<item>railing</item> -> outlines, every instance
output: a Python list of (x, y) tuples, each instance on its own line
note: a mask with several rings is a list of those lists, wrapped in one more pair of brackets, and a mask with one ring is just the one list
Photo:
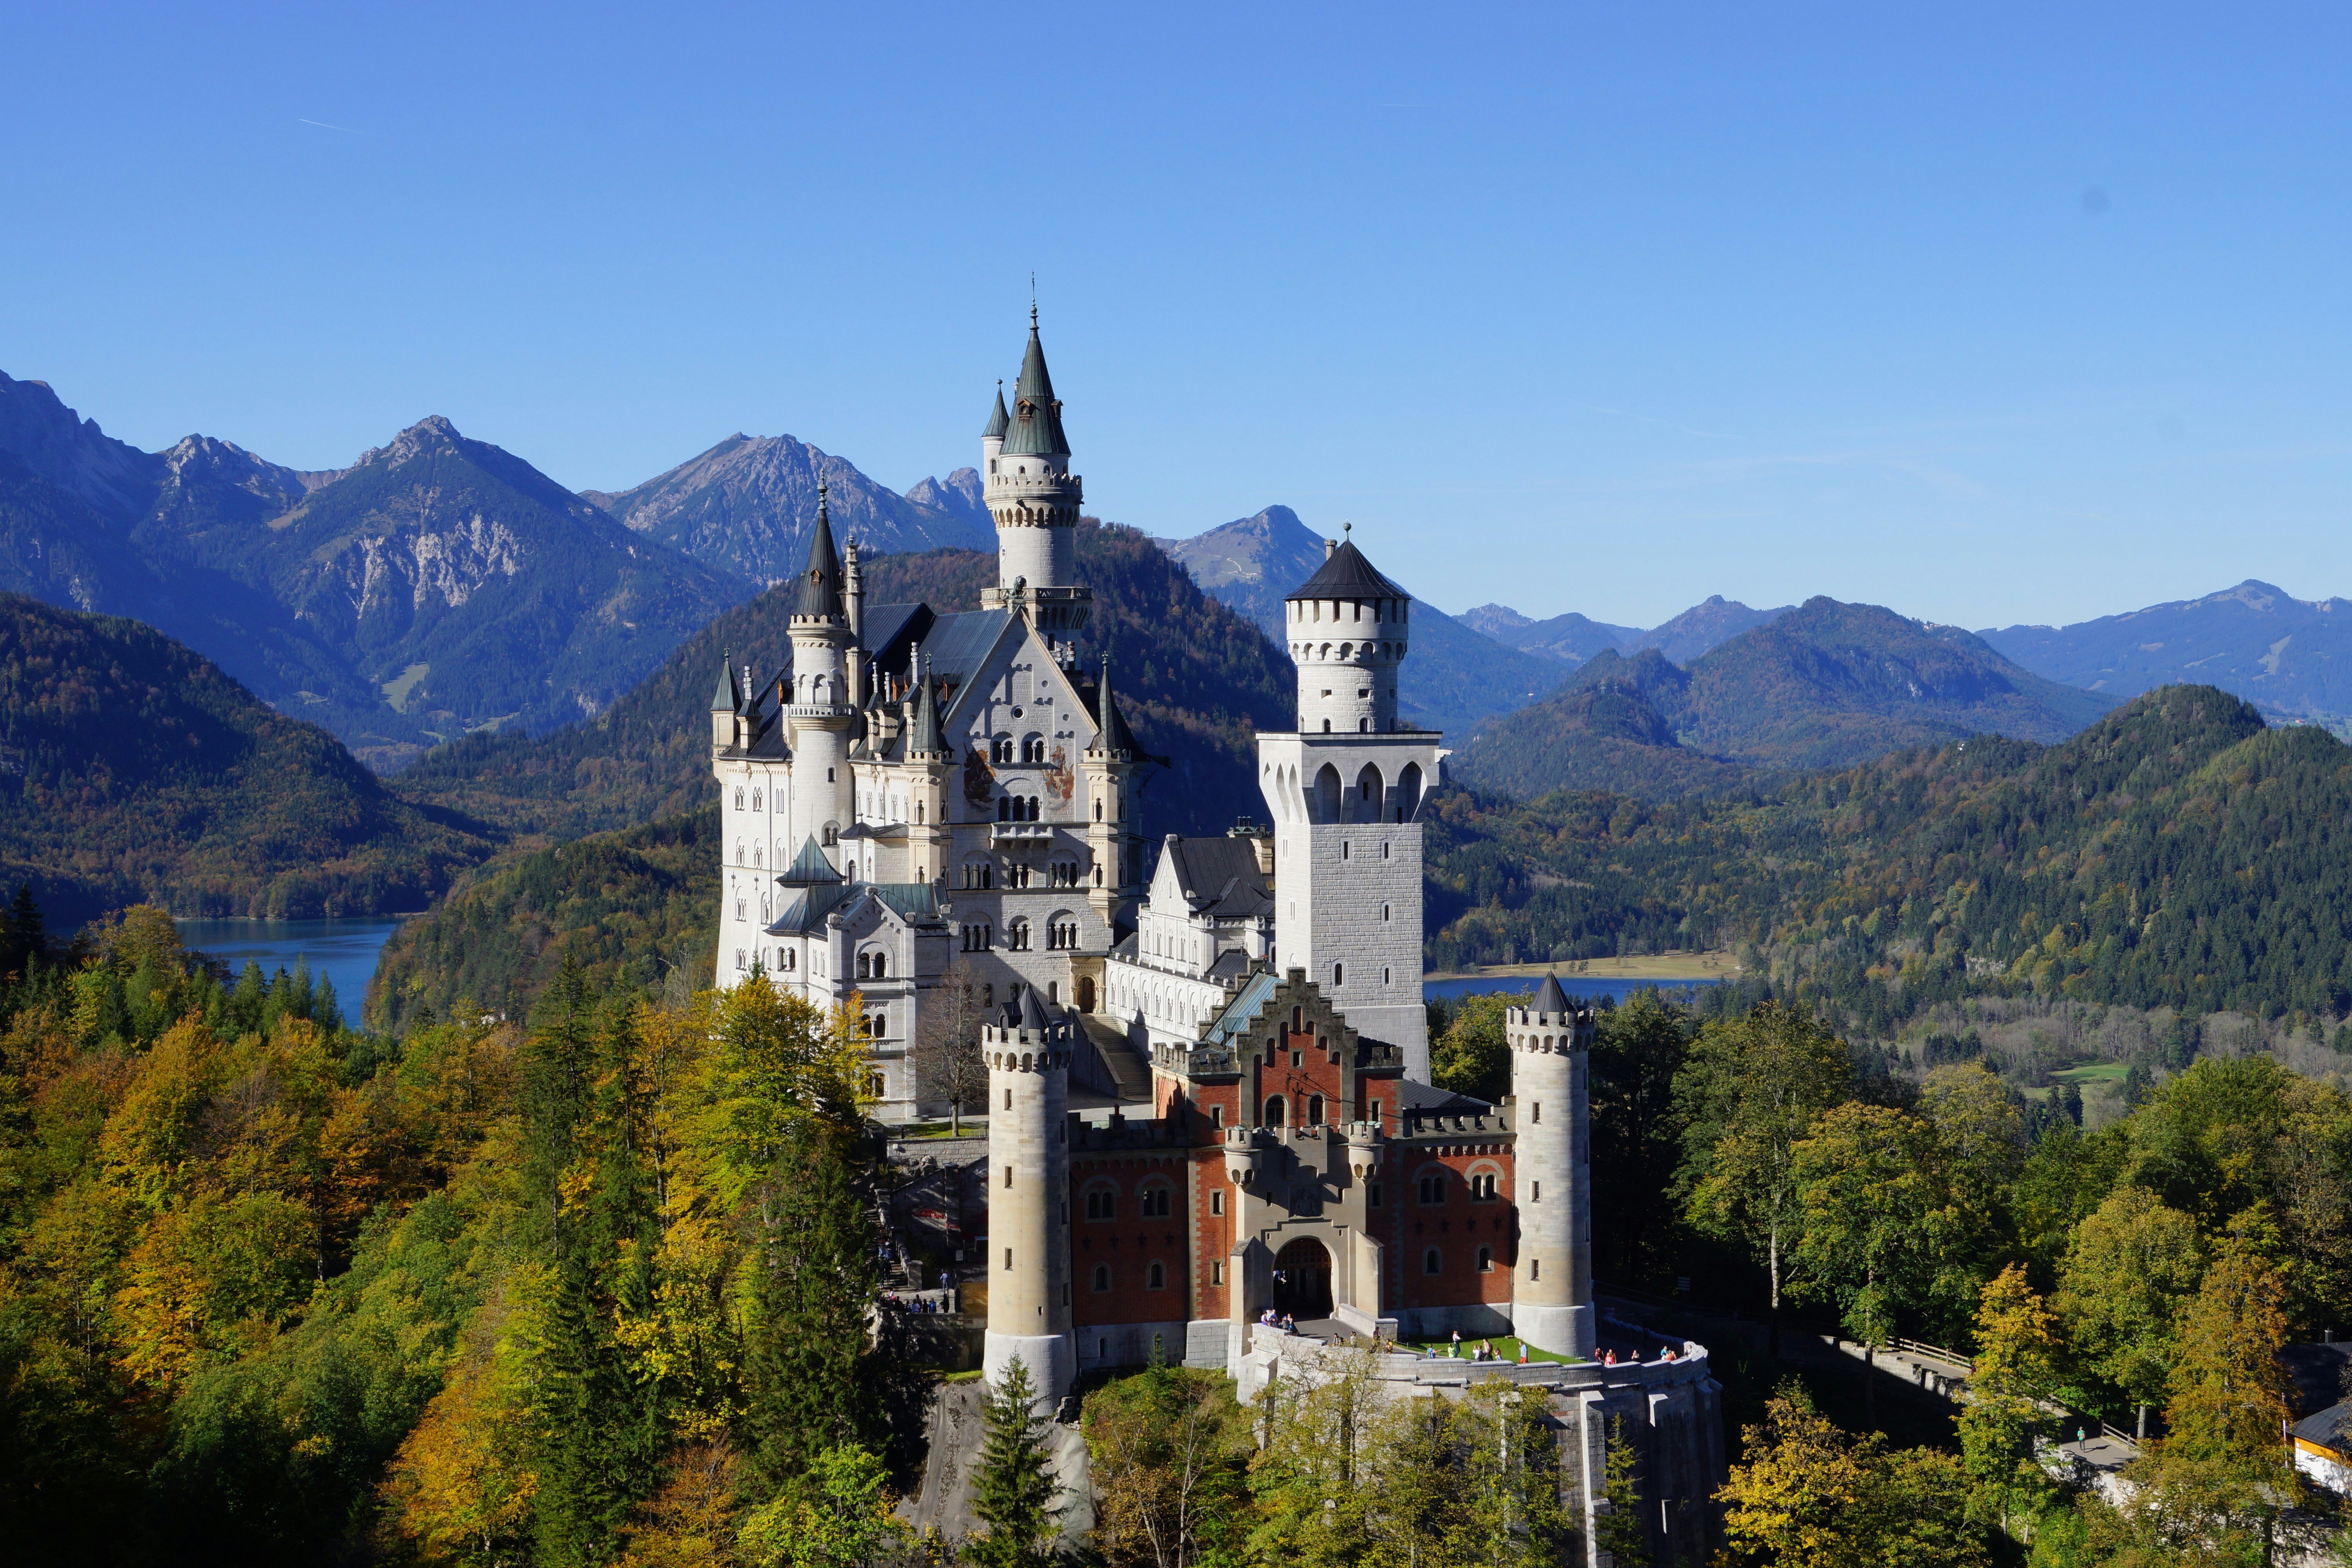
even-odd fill
[(1043, 841), (1051, 839), (1055, 825), (1043, 822), (997, 822), (990, 824), (992, 843), (1013, 841)]
[(1973, 1357), (1937, 1345), (1901, 1336), (1894, 1336), (1888, 1344), (1891, 1351), (1928, 1356), (1947, 1362), (1972, 1373), (1974, 1370)]

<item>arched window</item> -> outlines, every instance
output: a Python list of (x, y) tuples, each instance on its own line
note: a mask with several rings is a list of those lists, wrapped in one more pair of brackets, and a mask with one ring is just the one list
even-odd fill
[(1265, 1101), (1263, 1125), (1276, 1128), (1285, 1126), (1285, 1099), (1279, 1094), (1267, 1097)]
[(1013, 743), (1010, 736), (1001, 736), (993, 739), (991, 744), (991, 761), (996, 764), (1010, 765), (1013, 759)]
[(740, 787), (735, 791), (734, 805), (735, 809), (739, 811), (744, 809), (745, 802), (745, 792)]
[(757, 812), (762, 810), (762, 792), (755, 788), (751, 793), (751, 804), (752, 811)]
[(1093, 1271), (1092, 1283), (1092, 1289), (1098, 1293), (1108, 1292), (1110, 1289), (1110, 1271), (1107, 1264), (1097, 1264)]
[(790, 972), (796, 968), (796, 951), (789, 949), (779, 949), (780, 971)]
[(1344, 964), (1335, 962), (1332, 970), (1332, 984), (1334, 988), (1338, 988), (1343, 984), (1344, 974)]
[(1089, 1221), (1115, 1219), (1116, 1215), (1116, 1193), (1107, 1187), (1090, 1190), (1086, 1195), (1086, 1216)]
[(1149, 1265), (1147, 1275), (1147, 1289), (1164, 1289), (1166, 1283), (1165, 1266), (1163, 1262), (1155, 1260)]
[(1471, 1201), (1482, 1203), (1498, 1201), (1498, 1173), (1492, 1168), (1474, 1170), (1468, 1179), (1468, 1194)]
[(872, 963), (872, 978), (878, 980), (887, 978), (887, 957), (885, 953), (877, 951), (871, 955)]
[(1493, 1259), (1491, 1247), (1482, 1246), (1476, 1249), (1476, 1270), (1481, 1274), (1493, 1272)]
[(1045, 762), (1046, 742), (1042, 735), (1032, 733), (1023, 740), (1023, 762), (1031, 764), (1042, 764)]
[(1163, 1184), (1154, 1184), (1145, 1187), (1141, 1194), (1141, 1215), (1147, 1218), (1170, 1216), (1171, 1206), (1171, 1187)]
[(1432, 1247), (1425, 1250), (1423, 1259), (1423, 1271), (1425, 1275), (1433, 1276), (1442, 1273), (1442, 1258), (1439, 1249)]
[(1419, 1200), (1423, 1205), (1443, 1205), (1446, 1200), (1446, 1178), (1443, 1173), (1432, 1173), (1420, 1176), (1417, 1185)]
[(1308, 1097), (1304, 1125), (1321, 1126), (1325, 1120), (1325, 1100), (1323, 1096), (1317, 1094)]

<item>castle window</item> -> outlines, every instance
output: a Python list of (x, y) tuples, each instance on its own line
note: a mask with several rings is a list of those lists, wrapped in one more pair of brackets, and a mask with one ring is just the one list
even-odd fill
[(1210, 1211), (1213, 1216), (1222, 1216), (1224, 1213), (1224, 1193), (1221, 1190), (1214, 1190), (1211, 1193)]
[(735, 792), (734, 807), (740, 811), (744, 809), (744, 791), (739, 787)]
[(1321, 722), (1321, 732), (1328, 733), (1331, 731), (1331, 723), (1329, 719), (1326, 718)]
[(1489, 1273), (1493, 1271), (1493, 1260), (1491, 1247), (1481, 1247), (1476, 1249), (1476, 1268), (1479, 1273)]
[(1024, 952), (1030, 950), (1030, 927), (1025, 920), (1016, 920), (1009, 923), (1006, 933), (1008, 951)]
[(1086, 1217), (1089, 1220), (1108, 1220), (1116, 1217), (1116, 1193), (1110, 1190), (1097, 1189), (1087, 1192), (1086, 1202)]
[(1223, 1109), (1221, 1105), (1211, 1107), (1211, 1119), (1213, 1127), (1221, 1129), (1224, 1126), (1223, 1118)]
[(1370, 718), (1360, 719), (1360, 732), (1370, 733), (1371, 729)]
[(1223, 1283), (1223, 1270), (1222, 1261), (1213, 1261), (1210, 1266), (1210, 1285), (1221, 1287)]
[(1343, 861), (1351, 858), (1351, 847), (1347, 841), (1342, 841), (1341, 847)]
[(1440, 1173), (1420, 1176), (1418, 1183), (1419, 1202), (1426, 1205), (1443, 1205), (1446, 1200), (1446, 1184), (1444, 1175)]
[(788, 972), (796, 968), (796, 952), (789, 949), (779, 949), (780, 969)]
[(1013, 1268), (1013, 1248), (1007, 1247), (1004, 1251), (1004, 1260), (1003, 1267), (1005, 1270), (1009, 1271)]
[(827, 770), (826, 782), (830, 784), (835, 782), (835, 769), (829, 767)]
[(1265, 1105), (1264, 1126), (1279, 1128), (1285, 1124), (1285, 1100), (1280, 1094), (1267, 1097)]
[(1539, 1280), (1540, 1275), (1540, 1259), (1530, 1259), (1529, 1278), (1531, 1282)]
[(1541, 1102), (1532, 1102), (1531, 1123), (1540, 1123)]
[(751, 795), (751, 809), (756, 812), (762, 809), (762, 794), (759, 789), (753, 789)]
[(1156, 1260), (1150, 1264), (1147, 1275), (1147, 1289), (1158, 1289), (1165, 1288), (1165, 1264)]
[(740, 972), (747, 969), (747, 962), (745, 951), (738, 948), (735, 952), (735, 966)]
[(1321, 1126), (1325, 1120), (1325, 1100), (1322, 1095), (1313, 1095), (1308, 1098), (1306, 1121), (1305, 1125)]
[(1339, 987), (1343, 984), (1344, 971), (1344, 965), (1335, 962), (1332, 972), (1332, 984), (1335, 989)]
[(1097, 1264), (1093, 1270), (1092, 1282), (1092, 1289), (1098, 1293), (1108, 1292), (1110, 1289), (1110, 1272), (1108, 1264)]
[(1370, 1101), (1368, 1108), (1368, 1121), (1377, 1128), (1381, 1122), (1383, 1107), (1382, 1101), (1376, 1100)]
[(1024, 739), (1023, 743), (1024, 762), (1033, 764), (1043, 764), (1045, 760), (1045, 742), (1043, 736), (1033, 734)]
[(883, 1073), (877, 1071), (869, 1075), (867, 1087), (869, 1097), (877, 1100), (884, 1098), (886, 1091), (886, 1079)]
[(1481, 1172), (1471, 1175), (1469, 1182), (1469, 1196), (1473, 1202), (1492, 1202), (1497, 1199), (1497, 1175), (1491, 1172)]
[(1171, 1189), (1165, 1185), (1155, 1185), (1145, 1188), (1141, 1195), (1141, 1214), (1143, 1217), (1167, 1217), (1171, 1212)]
[(1540, 1203), (1540, 1181), (1532, 1181), (1531, 1185), (1530, 1203)]
[(1013, 742), (1009, 736), (994, 738), (991, 743), (991, 761), (995, 763), (1008, 765), (1013, 762)]
[(1378, 1208), (1382, 1206), (1382, 1184), (1373, 1183), (1369, 1185), (1368, 1194), (1368, 1207)]
[(1433, 1276), (1442, 1273), (1442, 1259), (1440, 1251), (1434, 1247), (1424, 1250), (1423, 1269), (1425, 1275)]

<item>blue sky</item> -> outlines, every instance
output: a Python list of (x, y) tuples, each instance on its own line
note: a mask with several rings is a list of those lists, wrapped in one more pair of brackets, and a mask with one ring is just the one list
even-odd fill
[(16, 6), (0, 49), (0, 371), (43, 379), (111, 433), (152, 449), (200, 430), (299, 468), (339, 466), (430, 412), (582, 489), (631, 485), (740, 430), (804, 437), (897, 488), (971, 461), (993, 381), (1016, 371), (1032, 269), (1091, 509), (1160, 533), (1190, 533), (1279, 501), (1331, 532), (1343, 519), (1389, 571), (1446, 610), (1490, 601), (1646, 626), (1713, 592), (1766, 605), (1822, 593), (1970, 626), (2083, 618), (2263, 577), (2305, 598), (2352, 591), (2352, 276), (2347, 25), (2340, 8), (2173, 6), (1069, 7), (121, 6)]

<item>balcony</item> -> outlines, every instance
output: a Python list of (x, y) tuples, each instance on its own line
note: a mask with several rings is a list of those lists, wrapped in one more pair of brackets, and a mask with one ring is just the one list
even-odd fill
[(1042, 822), (998, 822), (990, 824), (992, 845), (1020, 843), (1037, 844), (1050, 842), (1055, 831), (1055, 824)]

